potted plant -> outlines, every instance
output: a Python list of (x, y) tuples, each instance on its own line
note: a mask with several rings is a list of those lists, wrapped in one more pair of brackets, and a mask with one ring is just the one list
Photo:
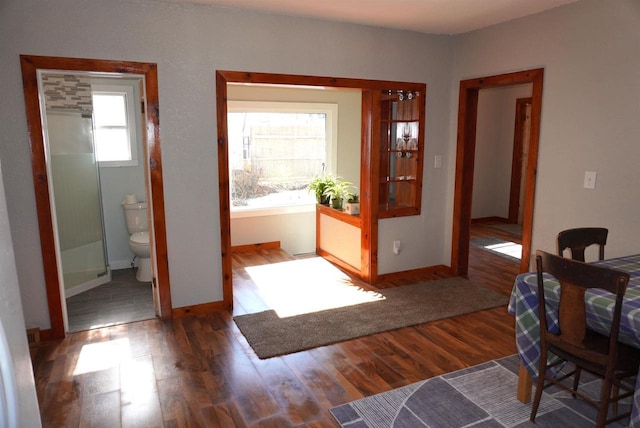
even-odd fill
[(351, 215), (358, 215), (360, 212), (360, 207), (359, 198), (358, 194), (351, 194), (351, 195), (347, 200), (345, 204), (345, 212)]
[(318, 204), (329, 205), (330, 196), (325, 194), (325, 190), (329, 187), (333, 185), (338, 179), (334, 176), (329, 174), (319, 177), (314, 177), (308, 185), (308, 191), (314, 193)]
[(349, 199), (353, 195), (350, 191), (352, 185), (350, 182), (342, 181), (336, 178), (335, 182), (327, 186), (324, 192), (324, 195), (329, 196), (331, 201), (331, 207), (338, 210), (342, 210), (343, 204), (344, 201)]

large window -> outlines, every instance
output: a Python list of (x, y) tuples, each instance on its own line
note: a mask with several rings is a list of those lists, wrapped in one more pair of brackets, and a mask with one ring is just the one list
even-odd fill
[(228, 101), (228, 112), (229, 164), (231, 205), (234, 216), (264, 214), (265, 210), (278, 212), (295, 210), (305, 205), (310, 210), (315, 204), (315, 196), (307, 191), (307, 185), (313, 177), (329, 172), (334, 163), (337, 128), (337, 104)]
[(132, 86), (118, 85), (92, 85), (92, 96), (94, 120), (94, 138), (96, 150), (96, 157), (101, 166), (133, 166), (138, 165), (137, 159), (134, 91)]

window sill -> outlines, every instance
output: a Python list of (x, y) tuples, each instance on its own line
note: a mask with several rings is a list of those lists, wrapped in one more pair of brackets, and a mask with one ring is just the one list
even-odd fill
[(138, 160), (128, 160), (124, 161), (99, 161), (97, 165), (101, 168), (106, 167), (110, 168), (111, 167), (135, 167), (139, 165)]
[(268, 216), (269, 216), (304, 213), (310, 213), (315, 211), (315, 204), (305, 204), (303, 205), (293, 205), (276, 207), (256, 208), (236, 208), (231, 210), (230, 214), (230, 218), (233, 219)]

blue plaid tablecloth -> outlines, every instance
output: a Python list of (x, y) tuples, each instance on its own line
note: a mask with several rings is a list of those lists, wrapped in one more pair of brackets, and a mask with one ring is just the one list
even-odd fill
[[(515, 316), (516, 343), (521, 362), (534, 379), (537, 379), (540, 350), (540, 341), (537, 293), (537, 277), (535, 272), (517, 275), (507, 311)], [(631, 273), (623, 304), (620, 331), (620, 341), (640, 349), (640, 254), (628, 256), (593, 263)], [(588, 327), (607, 335), (610, 329), (614, 300), (613, 294), (600, 289), (589, 289), (585, 295), (585, 304)], [(546, 274), (544, 280), (549, 310), (547, 314), (548, 327), (553, 331), (558, 332), (557, 311), (559, 299), (559, 285), (556, 279)], [(629, 427), (640, 427), (640, 375), (635, 388), (633, 411)]]

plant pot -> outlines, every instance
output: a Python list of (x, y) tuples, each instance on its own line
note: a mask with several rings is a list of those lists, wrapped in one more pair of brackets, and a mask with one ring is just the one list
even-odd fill
[(318, 204), (325, 205), (329, 205), (330, 203), (330, 197), (328, 196), (322, 195), (318, 197), (317, 196), (317, 200)]
[(344, 211), (347, 213), (351, 215), (358, 215), (360, 212), (360, 203), (358, 202), (352, 203), (346, 202)]
[(332, 198), (331, 201), (331, 207), (337, 210), (342, 210), (343, 206), (343, 199), (336, 198)]

